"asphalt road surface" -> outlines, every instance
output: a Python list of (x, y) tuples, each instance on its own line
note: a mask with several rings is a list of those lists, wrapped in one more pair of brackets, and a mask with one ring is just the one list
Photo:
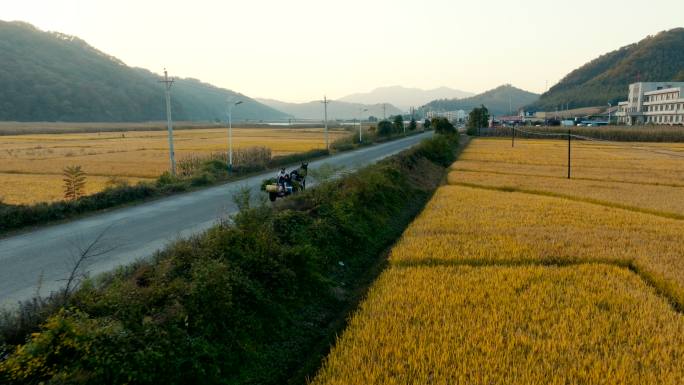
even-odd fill
[[(234, 193), (243, 187), (248, 187), (258, 194), (262, 180), (273, 175), (266, 173), (245, 179), (193, 192), (176, 195), (134, 206), (117, 209), (70, 222), (49, 226), (17, 235), (0, 239), (0, 306), (13, 306), (19, 301), (29, 299), (36, 294), (39, 287), (41, 296), (61, 288), (73, 267), (76, 255), (100, 236), (102, 237), (91, 254), (104, 253), (88, 260), (80, 271), (93, 275), (98, 274), (152, 255), (156, 251), (179, 237), (185, 237), (204, 230), (215, 224), (217, 220), (237, 210), (231, 199)], [(326, 163), (352, 170), (372, 163), (410, 147), (433, 134), (426, 133), (337, 155), (310, 163), (310, 169), (315, 169)], [(314, 185), (307, 179), (308, 185)]]

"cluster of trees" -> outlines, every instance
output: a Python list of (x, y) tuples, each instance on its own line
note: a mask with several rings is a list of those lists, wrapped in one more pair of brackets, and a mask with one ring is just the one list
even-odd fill
[(487, 127), (489, 126), (490, 114), (488, 108), (483, 105), (473, 109), (469, 114), (468, 122), (467, 127), (469, 130), (472, 129)]
[(684, 69), (681, 70), (675, 77), (674, 81), (680, 82), (684, 82)]
[[(43, 32), (26, 23), (0, 21), (0, 93), (0, 121), (152, 121), (165, 119), (164, 87), (158, 82), (159, 76), (143, 69), (129, 67), (119, 60), (95, 49), (76, 37), (55, 33)], [(174, 120), (189, 120), (211, 121), (225, 119), (227, 98), (240, 97), (244, 102), (234, 113), (234, 119), (275, 119), (285, 117), (283, 113), (228, 90), (218, 88), (194, 79), (179, 79), (172, 87), (172, 107)]]
[(377, 129), (377, 134), (380, 136), (390, 136), (404, 133), (406, 131), (415, 131), (417, 128), (417, 124), (416, 119), (412, 118), (408, 126), (409, 127), (405, 127), (404, 121), (404, 117), (401, 115), (397, 115), (388, 120), (383, 120), (378, 122)]
[(569, 74), (540, 98), (537, 102), (529, 106), (533, 109), (550, 111), (562, 106), (573, 108), (593, 106), (604, 106), (608, 103), (614, 104), (627, 98), (629, 84), (639, 81), (684, 81), (684, 28), (679, 28), (668, 31), (662, 32), (654, 36), (650, 36), (636, 44), (633, 44), (603, 55)]
[(436, 133), (444, 135), (449, 135), (454, 134), (458, 131), (448, 119), (443, 117), (438, 118), (433, 118), (430, 123), (430, 127), (432, 127)]

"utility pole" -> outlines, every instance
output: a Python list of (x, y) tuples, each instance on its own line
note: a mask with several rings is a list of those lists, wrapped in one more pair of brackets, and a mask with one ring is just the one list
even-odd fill
[(612, 104), (610, 103), (608, 103), (609, 108), (608, 109), (608, 121), (607, 125), (609, 126), (611, 123), (611, 112)]
[(233, 159), (232, 126), (232, 109), (236, 106), (241, 104), (244, 102), (240, 101), (231, 100), (229, 101), (228, 110), (229, 132), (228, 131), (229, 141), (228, 167), (229, 173), (232, 173), (233, 167)]
[(368, 109), (361, 108), (360, 110), (359, 117), (359, 142), (361, 145), (362, 141), (362, 113), (368, 111)]
[(330, 102), (327, 98), (327, 96), (324, 96), (324, 100), (320, 102), (324, 104), (324, 114), (325, 134), (325, 138), (326, 150), (329, 151), (329, 141), (328, 122), (327, 111), (327, 107)]
[(570, 179), (571, 177), (571, 131), (572, 130), (568, 129), (568, 135), (567, 133), (568, 139), (568, 152), (567, 171), (567, 178)]
[(512, 147), (516, 146), (515, 145), (515, 126), (513, 126), (511, 127), (512, 133)]
[(166, 106), (167, 124), (169, 147), (170, 163), (171, 173), (174, 177), (176, 174), (176, 169), (174, 148), (173, 135), (173, 130), (171, 114), (171, 108), (170, 89), (175, 80), (168, 78), (167, 70), (164, 68), (164, 80), (160, 80), (159, 83), (164, 83), (165, 87)]

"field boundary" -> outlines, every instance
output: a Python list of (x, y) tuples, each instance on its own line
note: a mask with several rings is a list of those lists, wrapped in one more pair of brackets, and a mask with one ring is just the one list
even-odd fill
[(570, 195), (545, 191), (539, 190), (527, 189), (510, 186), (490, 186), (473, 183), (463, 182), (453, 182), (448, 185), (455, 186), (459, 186), (485, 190), (515, 193), (520, 193), (533, 195), (544, 196), (561, 199), (565, 199), (577, 202), (592, 204), (644, 214), (656, 216), (669, 219), (680, 220), (684, 220), (684, 215), (648, 209), (590, 198), (582, 198)]
[(669, 281), (657, 280), (655, 276), (641, 268), (632, 260), (608, 259), (589, 259), (563, 260), (555, 258), (546, 259), (524, 259), (497, 261), (490, 261), (478, 259), (456, 260), (442, 260), (434, 258), (429, 258), (419, 261), (408, 261), (390, 262), (390, 266), (402, 269), (406, 269), (422, 267), (454, 267), (465, 266), (474, 268), (495, 267), (509, 267), (513, 268), (518, 267), (534, 266), (543, 267), (568, 267), (588, 265), (601, 265), (612, 266), (628, 270), (640, 278), (646, 285), (654, 290), (656, 294), (666, 300), (672, 309), (677, 312), (684, 315), (684, 301), (679, 299), (679, 295), (673, 292), (674, 290), (668, 287), (672, 286)]
[[(485, 174), (504, 175), (520, 176), (533, 177), (546, 178), (567, 180), (567, 176), (559, 176), (523, 173), (488, 170), (483, 171), (466, 168), (455, 168), (451, 167), (449, 171), (456, 172), (479, 173)], [(577, 180), (597, 182), (605, 182), (629, 184), (638, 185), (662, 187), (684, 188), (684, 184), (656, 183), (658, 182), (643, 182), (612, 179), (605, 179), (582, 177), (577, 177), (573, 176), (571, 180)]]
[[(447, 184), (447, 178), (450, 167), (445, 167), (443, 177), (438, 186), (430, 193), (422, 207), (409, 213), (410, 218), (399, 237), (386, 246), (375, 263), (358, 278), (361, 285), (353, 290), (351, 295), (352, 301), (342, 310), (346, 317), (333, 319), (329, 324), (329, 338), (314, 349), (318, 355), (309, 358), (307, 363), (288, 380), (288, 385), (308, 385), (313, 377), (321, 367), (325, 359), (338, 342), (339, 333), (346, 329), (351, 318), (358, 310), (360, 305), (366, 300), (370, 290), (382, 273), (395, 265), (389, 259), (392, 250), (408, 228), (425, 209), (428, 202), (430, 202), (438, 190)], [(459, 142), (454, 152), (454, 162), (461, 155), (470, 142), (470, 137), (463, 135), (459, 135)]]

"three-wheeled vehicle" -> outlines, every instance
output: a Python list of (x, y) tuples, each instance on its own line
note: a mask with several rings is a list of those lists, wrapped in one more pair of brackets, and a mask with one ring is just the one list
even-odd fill
[(266, 180), (262, 185), (262, 189), (268, 193), (270, 202), (274, 202), (278, 198), (282, 198), (305, 190), (306, 186), (306, 178), (308, 171), (308, 163), (302, 163), (300, 167), (288, 173), (282, 171), (274, 178)]

